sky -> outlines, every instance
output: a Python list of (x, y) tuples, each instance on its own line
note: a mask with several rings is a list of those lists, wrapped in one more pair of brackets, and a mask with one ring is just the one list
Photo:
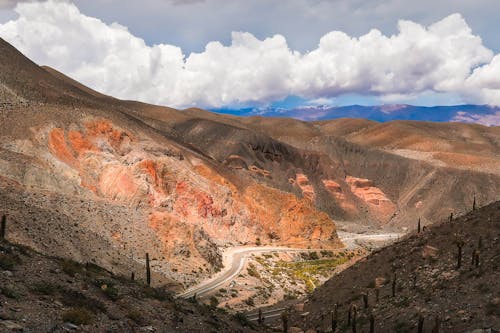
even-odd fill
[(274, 106), (331, 105), (407, 103), (417, 105), (449, 105), (466, 103), (500, 105), (500, 21), (497, 14), (500, 10), (500, 0), (385, 0), (141, 0), (68, 0), (30, 1), (0, 0), (0, 36), (40, 65), (49, 65), (99, 91), (117, 97), (176, 107), (237, 108)]

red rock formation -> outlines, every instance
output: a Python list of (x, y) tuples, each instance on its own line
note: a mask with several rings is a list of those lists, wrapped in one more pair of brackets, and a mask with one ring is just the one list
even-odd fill
[(371, 213), (378, 217), (382, 221), (387, 222), (388, 220), (396, 210), (395, 204), (386, 196), (384, 192), (374, 185), (372, 181), (368, 179), (358, 178), (350, 176), (346, 176), (346, 181), (350, 186), (351, 192), (367, 204)]

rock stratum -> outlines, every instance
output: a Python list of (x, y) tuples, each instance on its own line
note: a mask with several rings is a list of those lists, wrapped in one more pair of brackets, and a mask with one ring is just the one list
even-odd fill
[(500, 199), (500, 128), (465, 124), (400, 121), (383, 124), (359, 119), (307, 122), (292, 119), (252, 117), (242, 118), (195, 109), (179, 110), (112, 98), (92, 90), (50, 68), (36, 65), (4, 41), (0, 40), (0, 211), (8, 215), (11, 240), (49, 254), (95, 263), (117, 273), (143, 272), (145, 252), (151, 255), (154, 281), (159, 284), (175, 282), (186, 287), (217, 271), (222, 265), (220, 247), (255, 243), (303, 247), (334, 248), (342, 245), (336, 234), (336, 222), (348, 221), (383, 228), (413, 228), (419, 216), (424, 224), (469, 210), (474, 196), (481, 205)]

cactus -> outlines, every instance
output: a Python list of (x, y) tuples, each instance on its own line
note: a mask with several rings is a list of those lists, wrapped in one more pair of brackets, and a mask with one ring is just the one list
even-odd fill
[(375, 320), (373, 314), (374, 313), (370, 314), (370, 319), (369, 317), (370, 325), (370, 331), (368, 332), (373, 333), (375, 332), (374, 325), (375, 327)]
[(394, 273), (392, 283), (392, 297), (395, 297), (396, 295), (396, 273)]
[(377, 288), (375, 290), (376, 299), (376, 303), (377, 303), (379, 302), (380, 290), (381, 289)]
[(452, 222), (453, 220), (453, 214), (451, 211), (449, 218), (449, 222)]
[(480, 252), (477, 250), (474, 251), (474, 256), (475, 266), (476, 268), (479, 267), (479, 256)]
[(418, 320), (418, 324), (417, 333), (423, 333), (423, 326), (424, 322), (424, 318), (420, 313)]
[(132, 272), (131, 275), (131, 281), (134, 281), (135, 279), (135, 272)]
[(431, 333), (439, 333), (440, 329), (440, 319), (438, 315), (436, 315), (436, 316), (433, 328), (432, 329)]
[(476, 209), (476, 197), (474, 194), (473, 201), (473, 205), (472, 210), (475, 211)]
[(337, 302), (334, 306), (334, 310), (332, 312), (332, 332), (335, 333), (335, 332), (337, 328), (338, 316), (338, 306)]
[(478, 249), (481, 250), (482, 248), (482, 236), (479, 236), (478, 243)]
[(417, 231), (419, 235), (421, 232), (421, 220), (420, 217), (418, 220)]
[(457, 264), (456, 268), (457, 270), (460, 269), (461, 265), (462, 257), (462, 248), (465, 242), (464, 241), (462, 238), (457, 236), (455, 240), (455, 243), (457, 247)]
[(262, 325), (264, 320), (263, 319), (263, 315), (262, 310), (263, 309), (259, 308), (258, 315), (258, 324), (261, 325)]
[(356, 333), (357, 329), (357, 325), (356, 321), (357, 317), (357, 309), (356, 305), (353, 305), (352, 311), (353, 309), (352, 320), (352, 333)]
[(368, 295), (367, 293), (363, 293), (362, 296), (364, 307), (366, 310), (369, 306), (368, 301)]
[(151, 277), (150, 262), (149, 253), (146, 253), (146, 273), (147, 285), (150, 286), (151, 284)]
[(349, 326), (351, 324), (351, 320), (352, 314), (353, 305), (351, 304), (349, 307), (348, 312), (347, 325)]
[(282, 322), (283, 328), (283, 333), (288, 333), (288, 316), (287, 311), (283, 311), (281, 315)]
[(2, 215), (1, 221), (0, 232), (0, 239), (5, 239), (6, 227), (6, 215)]

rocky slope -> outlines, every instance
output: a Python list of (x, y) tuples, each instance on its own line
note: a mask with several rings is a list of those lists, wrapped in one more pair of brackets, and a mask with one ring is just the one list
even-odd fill
[(82, 265), (72, 261), (47, 257), (26, 247), (16, 246), (0, 239), (0, 275), (2, 283), (0, 285), (0, 332), (162, 332), (255, 332), (251, 328), (243, 326), (237, 318), (215, 308), (180, 299), (174, 299), (170, 293), (164, 289), (155, 289), (123, 277), (117, 276), (96, 265)]
[[(356, 326), (358, 331), (369, 331), (371, 315), (374, 319), (375, 332), (416, 332), (420, 316), (423, 320), (423, 332), (430, 332), (436, 325), (436, 317), (441, 332), (470, 332), (477, 328), (479, 333), (486, 329), (500, 330), (500, 202), (496, 202), (453, 220), (431, 226), (421, 233), (414, 233), (395, 244), (374, 252), (364, 259), (337, 275), (315, 290), (305, 303), (297, 307), (301, 311), (292, 313), (290, 317), (290, 325), (304, 329), (313, 329), (318, 332), (331, 331), (332, 323), (331, 311), (338, 305), (337, 332), (351, 332), (353, 323), (347, 324), (349, 307), (357, 306)], [(458, 268), (458, 244), (462, 249), (461, 264)], [(362, 295), (367, 295), (367, 308)]]
[(6, 42), (0, 41), (0, 152), (0, 210), (12, 217), (12, 238), (42, 251), (97, 263), (116, 272), (128, 273), (141, 263), (146, 252), (151, 254), (157, 284), (176, 281), (186, 286), (202, 279), (221, 267), (219, 246), (252, 243), (328, 248), (340, 246), (334, 221), (349, 221), (387, 228), (414, 228), (414, 220), (419, 216), (425, 225), (471, 206), (474, 195), (481, 205), (500, 199), (500, 128), (476, 125), (397, 122), (382, 124), (370, 121), (351, 119), (309, 123), (291, 119), (254, 117), (244, 118), (216, 114), (197, 109), (179, 110), (130, 101), (121, 101), (94, 91), (52, 69), (40, 67), (27, 59)]
[(49, 254), (66, 256), (86, 262), (96, 263), (117, 273), (129, 273), (142, 262), (146, 252), (151, 255), (156, 283), (180, 282), (186, 286), (202, 279), (222, 267), (219, 246), (260, 242), (280, 245), (336, 247), (340, 246), (333, 222), (327, 214), (318, 210), (311, 201), (236, 172), (180, 139), (173, 130), (162, 130), (137, 115), (137, 110), (156, 107), (133, 102), (120, 101), (88, 89), (52, 70), (42, 68), (31, 62), (2, 40), (0, 44), (2, 94), (7, 100), (0, 109), (0, 211), (11, 220), (11, 239)]

